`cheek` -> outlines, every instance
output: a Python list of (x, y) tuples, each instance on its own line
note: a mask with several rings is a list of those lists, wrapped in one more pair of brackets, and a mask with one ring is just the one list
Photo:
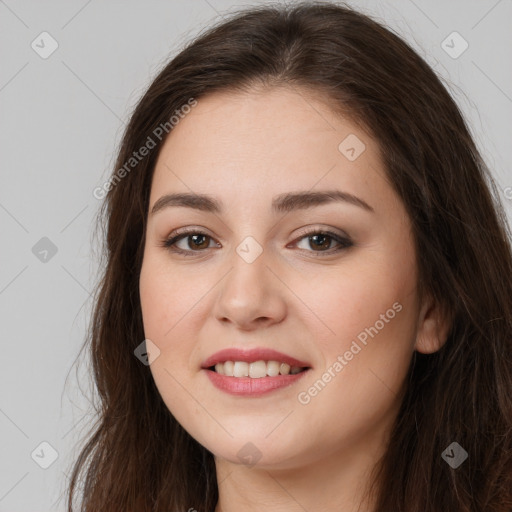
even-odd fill
[(183, 330), (195, 323), (189, 320), (194, 314), (194, 307), (205, 293), (208, 285), (204, 279), (194, 279), (187, 270), (180, 272), (173, 268), (162, 258), (149, 254), (144, 260), (141, 272), (139, 286), (142, 314), (146, 337), (155, 339), (162, 351), (170, 345), (178, 332), (183, 334)]
[[(330, 330), (324, 329), (325, 334), (317, 338), (317, 346), (323, 355), (323, 366), (313, 380), (303, 390), (302, 403), (309, 403), (310, 411), (318, 411), (318, 418), (325, 407), (335, 405), (332, 411), (338, 425), (354, 420), (358, 425), (374, 421), (391, 407), (397, 397), (412, 358), (417, 317), (416, 273), (414, 263), (409, 254), (398, 261), (381, 253), (378, 260), (360, 259), (346, 272), (333, 274), (327, 283), (320, 283), (318, 288), (326, 293), (310, 293), (308, 300), (317, 307), (316, 311)], [(353, 420), (347, 419), (347, 407)]]
[(373, 424), (394, 405), (408, 370), (413, 352), (417, 315), (416, 279), (414, 262), (405, 258), (400, 262), (380, 257), (379, 261), (359, 260), (349, 271), (333, 273), (326, 283), (318, 282), (317, 292), (310, 292), (306, 301), (329, 329), (323, 328), (316, 340), (316, 347), (321, 354), (321, 363), (313, 378), (303, 386), (299, 402), (320, 419), (328, 407), (332, 412), (333, 425), (343, 425), (347, 422), (362, 425)]
[(145, 257), (141, 271), (139, 287), (145, 337), (155, 343), (160, 351), (159, 355), (149, 367), (164, 400), (171, 410), (178, 409), (184, 395), (179, 383), (185, 383), (196, 372), (199, 359), (195, 352), (198, 348), (198, 330), (205, 320), (204, 302), (212, 288), (212, 282), (207, 278), (208, 272), (200, 273), (190, 271), (192, 267), (184, 267), (182, 271), (171, 266), (164, 255), (149, 253)]
[(312, 435), (319, 430), (334, 440), (347, 435), (347, 442), (356, 441), (370, 432), (373, 427), (397, 410), (400, 390), (409, 367), (413, 351), (413, 341), (415, 329), (415, 307), (414, 296), (409, 293), (406, 287), (391, 285), (389, 273), (386, 279), (377, 280), (377, 275), (371, 275), (372, 285), (355, 278), (346, 280), (332, 291), (328, 297), (320, 294), (316, 295), (317, 304), (323, 304), (323, 310), (318, 314), (334, 333), (329, 332), (317, 338), (316, 347), (322, 355), (322, 364), (317, 367), (315, 373), (301, 388), (297, 399), (311, 423), (308, 427)]
[(331, 355), (345, 349), (350, 342), (358, 337), (364, 342), (365, 336), (370, 338), (369, 329), (374, 335), (376, 327), (380, 339), (385, 340), (407, 341), (414, 333), (416, 307), (416, 287), (414, 267), (405, 262), (395, 262), (381, 258), (380, 261), (360, 260), (342, 270), (334, 269), (332, 273), (315, 276), (314, 284), (304, 281), (296, 284), (294, 291), (301, 297), (312, 313), (311, 328), (314, 321), (323, 352)]
[(144, 259), (140, 277), (139, 288), (145, 337), (153, 342), (159, 349), (159, 354), (149, 367), (158, 390), (169, 411), (175, 416), (178, 421), (187, 421), (186, 417), (179, 416), (190, 409), (193, 415), (194, 403), (186, 404), (186, 394), (180, 384), (186, 382), (189, 370), (188, 365), (192, 348), (187, 341), (194, 339), (184, 331), (193, 323), (189, 320), (193, 314), (193, 305), (200, 297), (187, 286), (188, 279), (178, 272), (170, 272), (167, 264), (152, 254), (147, 254)]

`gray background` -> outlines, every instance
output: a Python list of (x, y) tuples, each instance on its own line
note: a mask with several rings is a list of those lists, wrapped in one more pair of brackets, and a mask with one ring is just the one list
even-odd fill
[[(100, 204), (91, 191), (107, 180), (128, 113), (163, 62), (178, 51), (193, 35), (231, 10), (254, 3), (219, 0), (167, 1), (70, 1), (48, 2), (0, 0), (0, 109), (1, 170), (0, 177), (0, 222), (2, 237), (0, 276), (0, 306), (2, 329), (2, 366), (0, 374), (0, 512), (64, 511), (65, 476), (78, 452), (77, 445), (91, 424), (86, 396), (92, 393), (84, 363), (77, 375), (72, 365), (81, 347), (92, 306), (90, 296), (97, 275), (98, 259), (92, 238), (93, 218)], [(512, 7), (511, 0), (435, 1), (408, 0), (368, 1), (348, 2), (397, 30), (449, 83), (452, 94), (467, 117), (475, 138), (500, 187), (508, 217), (512, 215), (512, 148), (510, 143), (512, 103), (511, 29)], [(444, 50), (441, 43), (456, 30), (470, 46), (456, 59)], [(58, 43), (58, 49), (45, 60), (30, 46), (34, 40), (44, 52), (51, 48), (49, 38), (41, 42), (40, 34), (46, 30)], [(462, 40), (448, 39), (452, 54), (461, 50)], [(40, 442), (48, 442), (59, 455), (47, 469), (40, 467), (52, 461), (52, 450)], [(47, 236), (58, 252), (44, 252), (48, 245)]]

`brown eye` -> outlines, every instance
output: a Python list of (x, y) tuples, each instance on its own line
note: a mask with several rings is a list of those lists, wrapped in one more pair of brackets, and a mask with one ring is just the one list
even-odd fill
[[(300, 238), (297, 244), (302, 243), (303, 240), (307, 240), (306, 247), (298, 247), (304, 249), (316, 256), (321, 256), (321, 253), (332, 254), (351, 247), (353, 243), (349, 238), (341, 236), (335, 233), (327, 231), (313, 231), (306, 234)], [(333, 248), (332, 249), (331, 245), (334, 242), (338, 246)]]
[[(344, 237), (336, 233), (328, 231), (319, 231), (317, 230), (306, 233), (295, 242), (296, 246), (304, 240), (307, 240), (307, 247), (298, 248), (305, 250), (315, 256), (331, 255), (353, 246), (353, 243), (348, 237)], [(203, 232), (189, 230), (191, 231), (182, 232), (163, 241), (161, 245), (170, 251), (187, 256), (204, 252), (207, 249), (220, 245), (214, 241), (212, 237)], [(333, 242), (338, 246), (336, 247), (331, 247)], [(210, 245), (212, 241), (215, 245)]]
[[(188, 235), (184, 238), (186, 238), (189, 240), (188, 246), (192, 249), (203, 249), (208, 247), (210, 238), (206, 235), (202, 234), (197, 234), (195, 235)], [(190, 240), (191, 240), (193, 241), (191, 243)], [(205, 245), (205, 241), (206, 239), (206, 243)]]
[(310, 242), (310, 245), (312, 248), (317, 247), (323, 250), (329, 249), (331, 244), (332, 238), (327, 235), (321, 234), (316, 234), (308, 237)]
[[(182, 253), (199, 252), (210, 247), (210, 243), (212, 239), (209, 235), (199, 232), (186, 232), (170, 238), (163, 243), (163, 246), (170, 250)], [(185, 246), (181, 247), (177, 244), (182, 242), (182, 240), (186, 240)]]

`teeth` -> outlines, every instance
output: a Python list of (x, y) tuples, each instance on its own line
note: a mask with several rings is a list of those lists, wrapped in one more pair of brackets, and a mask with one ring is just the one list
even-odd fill
[[(226, 361), (223, 366), (224, 366), (224, 374), (228, 376), (233, 376), (234, 363), (231, 361)], [(222, 365), (222, 363), (219, 364)]]
[(268, 376), (274, 377), (280, 375), (299, 374), (303, 369), (302, 367), (292, 366), (286, 363), (281, 363), (277, 361), (266, 361), (261, 360), (250, 363), (237, 361), (226, 361), (223, 363), (217, 363), (215, 366), (215, 370), (218, 374), (233, 377), (241, 377), (260, 378)]
[(249, 364), (249, 376), (252, 378), (261, 378), (266, 376), (267, 374), (267, 366), (265, 361), (260, 360)]
[(248, 377), (249, 375), (249, 364), (246, 362), (240, 362), (236, 361), (238, 362), (234, 362), (233, 375), (235, 377)]
[(280, 364), (276, 361), (268, 361), (266, 367), (266, 371), (267, 375), (271, 376), (275, 376), (279, 375), (280, 368)]

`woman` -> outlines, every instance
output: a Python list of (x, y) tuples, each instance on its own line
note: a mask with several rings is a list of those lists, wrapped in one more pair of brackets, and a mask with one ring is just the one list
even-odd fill
[(165, 66), (139, 102), (126, 129), (102, 211), (108, 255), (89, 338), (96, 385), (100, 396), (99, 421), (74, 466), (68, 504), (70, 512), (80, 472), (86, 469), (80, 511), (136, 511), (327, 510), (391, 512), (512, 511), (512, 262), (510, 232), (491, 176), (475, 146), (460, 111), (431, 68), (401, 39), (369, 18), (349, 8), (323, 2), (253, 8), (237, 14), (201, 35)]

